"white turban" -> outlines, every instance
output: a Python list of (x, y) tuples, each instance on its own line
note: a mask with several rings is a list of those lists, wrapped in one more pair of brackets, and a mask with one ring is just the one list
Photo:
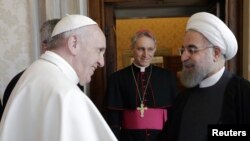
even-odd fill
[(213, 45), (219, 47), (221, 50), (223, 55), (225, 55), (225, 59), (228, 60), (232, 59), (235, 55), (237, 53), (238, 47), (237, 41), (234, 35), (231, 30), (227, 27), (228, 26), (217, 17), (212, 14), (205, 12), (200, 12), (191, 16), (187, 23), (186, 30), (186, 31), (191, 29), (199, 32), (205, 36)]
[(81, 15), (67, 15), (61, 19), (56, 25), (54, 28), (54, 29), (51, 36), (52, 37), (61, 33), (72, 30), (78, 28), (89, 25), (92, 25), (97, 24), (97, 23), (88, 17)]

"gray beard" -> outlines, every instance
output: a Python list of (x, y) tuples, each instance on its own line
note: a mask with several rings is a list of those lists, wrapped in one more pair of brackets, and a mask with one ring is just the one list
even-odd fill
[(201, 69), (200, 70), (194, 69), (194, 71), (190, 72), (189, 71), (185, 71), (185, 69), (183, 69), (181, 75), (180, 80), (183, 85), (184, 86), (188, 88), (191, 88), (196, 86), (197, 85), (206, 77), (207, 73), (205, 70)]
[[(185, 70), (184, 66), (181, 74), (180, 80), (184, 87), (190, 88), (194, 87), (199, 84), (202, 80), (204, 80), (207, 76), (213, 69), (213, 63), (209, 57), (205, 58), (207, 59), (204, 59), (205, 61), (197, 63), (198, 64), (194, 64), (191, 62), (185, 62), (184, 65), (190, 66), (190, 65), (194, 65), (194, 67), (192, 71), (189, 71)], [(210, 66), (212, 67), (207, 67)]]
[[(182, 72), (180, 78), (180, 80), (184, 87), (191, 88), (196, 86), (203, 80), (207, 77), (208, 77), (208, 74), (211, 73), (214, 68), (213, 55), (208, 53), (207, 52), (206, 57), (202, 58), (199, 59), (202, 59), (197, 62), (196, 63), (191, 61), (183, 62), (183, 67)], [(184, 66), (187, 65), (185, 66), (190, 66), (194, 65), (194, 67), (192, 71), (187, 71)]]

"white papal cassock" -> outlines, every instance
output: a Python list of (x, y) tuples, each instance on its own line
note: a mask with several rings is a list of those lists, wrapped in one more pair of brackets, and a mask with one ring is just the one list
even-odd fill
[(40, 57), (41, 58), (36, 61), (27, 69), (18, 82), (12, 93), (4, 113), (0, 127), (0, 141), (112, 141), (117, 140), (103, 118), (100, 113), (91, 101), (77, 86), (79, 79), (76, 73), (70, 65), (62, 58), (53, 52), (48, 51)]

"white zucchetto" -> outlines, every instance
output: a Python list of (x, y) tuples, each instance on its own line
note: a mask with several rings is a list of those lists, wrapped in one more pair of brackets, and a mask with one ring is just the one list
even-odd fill
[(54, 28), (54, 29), (51, 36), (52, 37), (64, 32), (79, 28), (85, 26), (89, 25), (93, 25), (98, 24), (90, 18), (82, 15), (68, 15), (68, 14), (60, 20), (56, 25)]

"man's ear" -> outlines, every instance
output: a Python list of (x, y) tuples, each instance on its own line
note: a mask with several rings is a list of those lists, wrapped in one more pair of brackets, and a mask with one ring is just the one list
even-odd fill
[(70, 51), (73, 55), (76, 55), (77, 53), (77, 37), (75, 36), (70, 36), (68, 40), (68, 47)]
[(47, 44), (45, 43), (41, 43), (41, 54), (45, 52), (48, 48)]
[(221, 53), (221, 49), (218, 47), (214, 47), (214, 53), (215, 61), (219, 60), (218, 59), (218, 57), (219, 59), (222, 54)]

